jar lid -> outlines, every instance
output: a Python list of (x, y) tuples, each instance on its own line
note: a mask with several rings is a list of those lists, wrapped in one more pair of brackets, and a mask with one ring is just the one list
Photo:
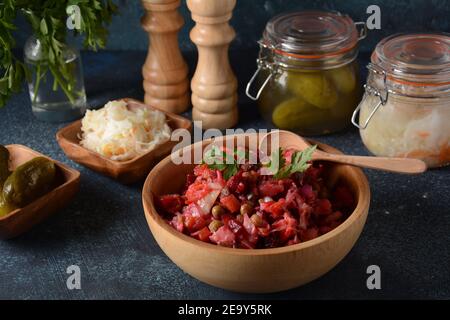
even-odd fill
[(420, 86), (449, 84), (450, 74), (450, 35), (445, 33), (433, 34), (399, 34), (393, 35), (382, 40), (377, 46), (371, 58), (372, 62), (386, 72), (387, 76), (391, 78), (390, 80), (398, 82), (403, 82), (403, 84), (416, 85)]
[(353, 21), (348, 15), (344, 15), (338, 12), (306, 11), (287, 13), (276, 16), (267, 23), (264, 35), (264, 39), (269, 45), (273, 47), (276, 53), (302, 59), (319, 59), (331, 56), (342, 54), (355, 48), (359, 39), (359, 33)]

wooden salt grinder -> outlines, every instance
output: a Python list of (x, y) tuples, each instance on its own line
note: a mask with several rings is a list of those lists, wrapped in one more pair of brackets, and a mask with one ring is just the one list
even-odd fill
[(232, 12), (237, 0), (187, 0), (188, 7), (192, 14), (192, 18), (196, 23), (190, 34), (191, 40), (198, 46), (198, 61), (197, 68), (191, 83), (193, 112), (193, 120), (201, 120), (204, 129), (213, 128), (224, 129), (232, 127), (236, 124), (238, 119), (237, 102), (237, 81), (229, 64), (228, 51), (229, 44), (236, 37), (233, 29), (228, 23), (232, 16)]
[(180, 113), (185, 111), (189, 105), (189, 97), (188, 92), (189, 88), (188, 73), (188, 68), (181, 54), (178, 44), (178, 32), (184, 24), (184, 20), (177, 10), (180, 5), (180, 0), (141, 0), (146, 12), (140, 21), (143, 28), (149, 35), (149, 48), (146, 60), (142, 70), (144, 80), (143, 84), (145, 92), (145, 103), (173, 113)]

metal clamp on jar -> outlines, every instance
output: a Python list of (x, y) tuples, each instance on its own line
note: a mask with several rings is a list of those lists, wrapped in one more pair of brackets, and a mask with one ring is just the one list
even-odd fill
[(377, 156), (406, 157), (417, 158), (425, 161), (430, 168), (450, 164), (450, 36), (446, 34), (405, 34), (391, 36), (381, 41), (377, 46), (371, 57), (371, 62), (368, 66), (369, 71), (364, 98), (355, 111), (352, 118), (353, 124), (359, 128), (362, 139), (367, 148)]
[[(266, 26), (263, 38), (259, 41), (260, 51), (257, 61), (258, 68), (246, 87), (246, 93), (249, 98), (257, 100), (262, 116), (279, 128), (295, 131), (303, 135), (327, 134), (345, 128), (350, 122), (351, 116), (361, 97), (362, 92), (359, 82), (359, 68), (356, 60), (358, 53), (358, 42), (366, 37), (367, 31), (364, 21), (355, 23), (350, 17), (337, 12), (306, 11), (283, 14), (271, 19)], [(251, 94), (253, 83), (257, 86), (255, 95)]]

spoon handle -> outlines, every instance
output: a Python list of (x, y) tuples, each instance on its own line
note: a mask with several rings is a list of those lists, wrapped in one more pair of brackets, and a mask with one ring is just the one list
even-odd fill
[(337, 155), (318, 151), (313, 154), (313, 160), (320, 160), (329, 161), (373, 169), (379, 169), (392, 172), (411, 174), (417, 174), (425, 172), (427, 168), (425, 163), (422, 160), (406, 158), (375, 157), (361, 156)]

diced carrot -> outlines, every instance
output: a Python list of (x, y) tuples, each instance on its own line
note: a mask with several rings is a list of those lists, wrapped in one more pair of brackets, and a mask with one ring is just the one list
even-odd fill
[(439, 162), (440, 164), (444, 164), (450, 162), (450, 145), (444, 146), (446, 145), (443, 145), (440, 150), (439, 157)]
[(424, 139), (428, 138), (430, 135), (430, 133), (426, 131), (419, 131), (418, 130), (417, 135), (420, 137)]
[(200, 240), (205, 242), (209, 242), (209, 238), (211, 234), (211, 232), (208, 227), (205, 227), (200, 230), (192, 234), (191, 235), (198, 238)]
[(115, 155), (120, 155), (125, 153), (126, 152), (124, 148), (122, 147), (120, 147), (116, 149)]
[(232, 213), (233, 213), (237, 212), (240, 208), (240, 203), (238, 199), (232, 194), (221, 198), (220, 203), (227, 209)]

